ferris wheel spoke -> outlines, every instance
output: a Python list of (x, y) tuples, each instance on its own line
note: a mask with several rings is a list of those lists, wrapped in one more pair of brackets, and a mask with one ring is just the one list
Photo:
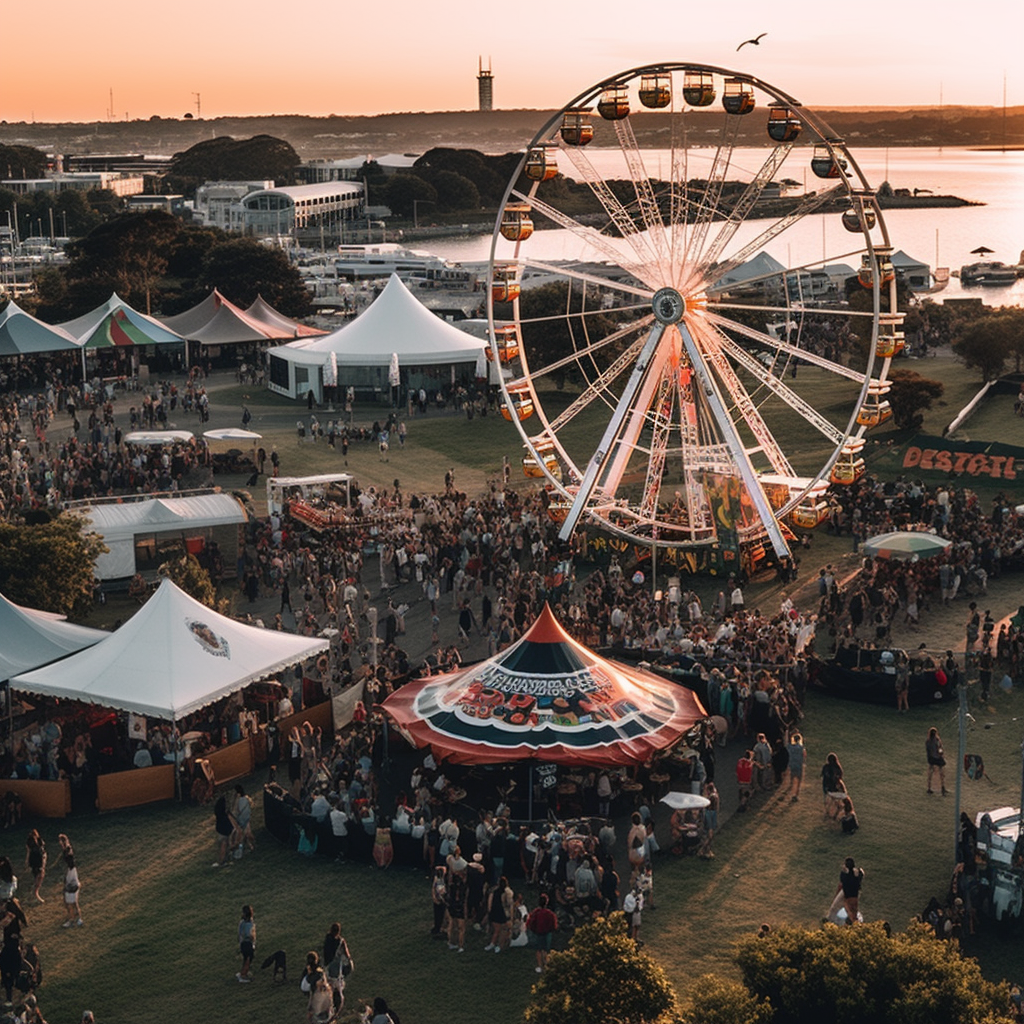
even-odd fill
[(729, 338), (723, 337), (722, 341), (723, 349), (749, 373), (813, 426), (835, 446), (842, 444), (846, 439), (846, 434), (838, 429), (803, 398), (760, 363), (737, 343)]
[(705, 322), (692, 325), (702, 349), (730, 396), (738, 413), (746, 423), (762, 452), (776, 473), (792, 476), (793, 470), (749, 394), (723, 353), (718, 332)]
[(764, 248), (773, 240), (793, 225), (834, 199), (843, 189), (838, 185), (804, 197), (797, 208), (775, 222), (726, 260), (716, 267), (714, 281), (719, 280), (746, 262)]
[(513, 191), (515, 197), (531, 204), (533, 210), (541, 214), (562, 228), (570, 232), (614, 263), (623, 266), (623, 270), (633, 270), (624, 259), (623, 251), (615, 246), (610, 238), (594, 228), (580, 223), (573, 218), (535, 196)]
[(648, 465), (640, 506), (640, 517), (652, 519), (657, 511), (663, 478), (668, 444), (671, 435), (673, 406), (675, 398), (674, 382), (671, 375), (664, 374), (659, 384), (658, 393), (650, 414), (653, 423)]
[[(606, 347), (627, 338), (634, 333), (639, 333), (649, 327), (654, 317), (649, 316), (638, 322), (627, 326), (592, 342), (588, 345), (562, 358), (538, 368), (529, 370), (529, 375), (534, 378), (548, 377), (559, 370), (579, 363), (581, 359), (590, 358), (593, 354)], [(523, 383), (528, 378), (524, 377), (510, 383)], [(641, 337), (633, 345), (643, 341)], [(627, 351), (633, 351), (632, 345)]]
[(589, 188), (621, 236), (629, 245), (641, 265), (646, 265), (650, 263), (652, 252), (634, 217), (626, 207), (622, 204), (609, 185), (598, 173), (582, 149), (578, 147), (567, 147), (560, 151), (569, 155), (569, 161)]
[(873, 319), (874, 314), (870, 311), (863, 311), (814, 306), (797, 303), (782, 305), (749, 304), (734, 302), (709, 301), (706, 308), (710, 311), (721, 309), (728, 309), (740, 311), (757, 311), (781, 315), (788, 312), (792, 315), (807, 316), (811, 315), (825, 317), (846, 318), (862, 318)]
[(632, 128), (631, 122), (628, 118), (614, 121), (617, 138), (631, 176), (637, 201), (637, 206), (646, 231), (649, 243), (657, 259), (659, 275), (659, 279), (664, 279), (667, 271), (667, 252), (663, 218)]
[(648, 366), (657, 351), (658, 343), (664, 332), (664, 325), (655, 321), (634, 365), (633, 370), (596, 450), (590, 460), (559, 534), (563, 540), (569, 539), (580, 519), (592, 494), (631, 407), (635, 396), (647, 374)]
[(587, 409), (596, 398), (608, 403), (610, 386), (632, 366), (645, 339), (639, 338), (629, 348), (587, 385), (580, 395), (563, 410), (550, 420), (549, 426), (551, 430), (556, 432), (562, 429), (580, 413)]
[(844, 378), (854, 381), (860, 386), (867, 378), (867, 374), (844, 365), (813, 352), (759, 331), (733, 320), (715, 315), (709, 311), (706, 315), (708, 320), (724, 331), (733, 331), (770, 348), (789, 354)]
[(542, 271), (555, 276), (563, 277), (593, 285), (600, 288), (614, 290), (645, 299), (651, 299), (654, 293), (652, 289), (641, 287), (583, 272), (571, 267), (563, 266), (529, 258), (525, 258), (519, 261), (520, 266)]
[[(714, 282), (707, 288), (710, 294), (720, 293), (728, 290), (729, 287), (736, 289), (748, 288), (754, 285), (767, 284), (773, 281), (778, 281), (781, 290), (788, 295), (787, 280), (792, 278), (799, 289), (802, 283), (801, 275), (842, 260), (861, 256), (864, 252), (863, 247), (838, 253), (830, 254), (826, 258), (810, 260), (804, 263), (744, 278), (724, 288), (715, 288)], [(715, 268), (715, 283), (721, 282), (723, 275), (718, 272), (724, 264)], [(858, 311), (856, 315), (873, 316), (870, 312)], [(844, 312), (843, 310), (829, 310), (834, 316)]]
[(730, 168), (733, 149), (739, 128), (738, 119), (729, 119), (736, 123), (728, 126), (728, 136), (717, 148), (710, 172), (706, 182), (691, 235), (688, 240), (684, 259), (695, 265), (701, 262), (704, 244), (711, 224), (719, 214), (722, 191)]
[(735, 426), (727, 410), (726, 404), (714, 378), (709, 371), (698, 345), (686, 325), (681, 324), (679, 333), (705, 401), (709, 405), (733, 460), (778, 557), (786, 557), (790, 555), (789, 547)]
[[(793, 148), (792, 143), (775, 146), (770, 154), (748, 184), (740, 197), (727, 215), (724, 223), (695, 268), (695, 276), (704, 277), (709, 269), (718, 259), (739, 228), (745, 221), (763, 195), (764, 190), (773, 179)], [(690, 282), (686, 282), (682, 287), (687, 288)]]

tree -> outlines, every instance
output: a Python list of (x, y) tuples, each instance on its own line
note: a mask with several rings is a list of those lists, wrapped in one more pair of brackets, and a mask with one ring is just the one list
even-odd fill
[(114, 290), (128, 303), (149, 311), (160, 304), (154, 301), (154, 293), (167, 266), (168, 256), (172, 246), (184, 229), (182, 222), (160, 210), (121, 215), (102, 224), (88, 235), (66, 246), (69, 260), (66, 272), (69, 284), (69, 299), (79, 308), (71, 315), (76, 315), (106, 300)]
[(66, 513), (45, 523), (19, 526), (0, 522), (0, 592), (17, 604), (67, 615), (86, 610), (92, 601), (95, 559), (108, 550), (96, 534), (82, 532), (82, 521), (76, 516)]
[(473, 181), (453, 171), (440, 171), (432, 177), (431, 183), (436, 190), (438, 198), (437, 203), (442, 211), (478, 210), (480, 206), (480, 194)]
[(889, 376), (891, 387), (889, 399), (893, 412), (893, 420), (898, 428), (919, 428), (923, 421), (923, 413), (931, 409), (933, 402), (941, 398), (944, 392), (943, 382), (926, 378), (914, 371), (902, 368), (893, 370)]
[(437, 190), (421, 177), (415, 174), (403, 173), (396, 173), (389, 180), (383, 191), (383, 199), (397, 217), (412, 218), (414, 211), (414, 201), (437, 202)]
[(1014, 320), (1000, 313), (989, 315), (974, 321), (964, 328), (953, 344), (954, 353), (969, 368), (977, 369), (985, 382), (999, 378), (1004, 371), (1007, 360), (1014, 354)]
[(184, 592), (212, 610), (226, 614), (229, 602), (225, 599), (218, 600), (215, 587), (207, 570), (202, 567), (195, 556), (187, 552), (160, 565), (158, 569), (158, 574), (169, 579)]
[(634, 941), (628, 937), (626, 920), (621, 912), (578, 928), (566, 951), (551, 953), (545, 972), (534, 988), (532, 999), (524, 1014), (525, 1024), (659, 1024), (671, 1021), (676, 1007), (676, 996), (661, 967), (648, 955), (639, 951)]
[(0, 176), (8, 178), (42, 178), (48, 166), (48, 158), (45, 152), (26, 145), (0, 145)]
[(712, 974), (700, 976), (690, 988), (677, 1024), (769, 1024), (772, 1020), (772, 1007), (768, 1001), (761, 1001), (754, 997), (740, 983), (724, 980)]
[(308, 315), (312, 309), (311, 297), (299, 274), (282, 250), (269, 247), (249, 238), (230, 238), (211, 246), (204, 257), (200, 272), (195, 280), (196, 302), (214, 287), (218, 288), (237, 305), (247, 307), (260, 295), (270, 304), (287, 316), (300, 317)]
[(245, 140), (222, 137), (205, 140), (174, 156), (167, 178), (168, 185), (190, 197), (194, 195), (196, 187), (204, 181), (229, 180), (270, 180), (280, 186), (294, 183), (296, 169), (301, 161), (294, 148), (287, 141), (267, 135), (259, 135)]
[(831, 1024), (971, 1024), (1008, 1022), (1008, 987), (985, 980), (976, 960), (962, 957), (956, 944), (939, 941), (930, 928), (915, 923), (904, 933), (890, 935), (884, 923), (847, 928), (828, 925), (821, 930), (781, 929), (763, 937), (752, 936), (740, 942), (736, 956), (748, 994), (773, 1007), (772, 1024), (804, 1024), (811, 1021), (827, 1021)]

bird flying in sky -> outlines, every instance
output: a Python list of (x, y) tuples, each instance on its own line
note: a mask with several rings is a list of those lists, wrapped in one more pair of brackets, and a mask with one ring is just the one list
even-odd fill
[(760, 40), (768, 33), (763, 32), (754, 38), (746, 40), (737, 47), (737, 52), (745, 45), (751, 44), (752, 45), (760, 45)]

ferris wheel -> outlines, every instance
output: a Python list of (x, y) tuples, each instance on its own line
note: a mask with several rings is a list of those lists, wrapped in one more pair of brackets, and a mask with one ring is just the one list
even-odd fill
[(794, 98), (753, 76), (706, 65), (670, 62), (625, 71), (584, 91), (552, 117), (531, 142), (507, 188), (491, 241), (488, 306), (491, 361), (502, 370), (503, 413), (522, 434), (524, 474), (545, 481), (554, 495), (548, 506), (566, 539), (583, 523), (644, 545), (690, 547), (768, 543), (778, 557), (789, 554), (787, 522), (813, 526), (825, 515), (822, 493), (829, 483), (852, 484), (864, 473), (864, 432), (890, 418), (888, 370), (904, 344), (890, 240), (876, 196), (842, 140)]

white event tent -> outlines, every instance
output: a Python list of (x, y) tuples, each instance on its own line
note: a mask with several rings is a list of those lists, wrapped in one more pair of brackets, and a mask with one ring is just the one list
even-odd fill
[(473, 378), (478, 355), (487, 345), (482, 340), (474, 338), (428, 310), (409, 290), (396, 274), (392, 274), (385, 288), (372, 304), (354, 320), (335, 331), (314, 341), (301, 340), (277, 347), (269, 352), (269, 389), (277, 393), (294, 398), (304, 398), (311, 389), (318, 402), (323, 400), (324, 371), (333, 353), (337, 364), (337, 385), (382, 390), (389, 388), (389, 371), (395, 354), (397, 358), (403, 387), (435, 387), (450, 382), (453, 373)]
[(329, 641), (249, 626), (216, 613), (184, 593), (169, 580), (165, 580), (145, 605), (115, 633), (88, 649), (48, 667), (12, 677), (11, 686), (32, 693), (82, 701), (170, 721), (177, 720), (252, 683), (312, 657), (329, 647)]
[(211, 493), (172, 498), (158, 498), (132, 502), (105, 502), (78, 508), (91, 522), (90, 529), (99, 535), (109, 551), (96, 557), (95, 572), (99, 580), (121, 579), (132, 576), (136, 571), (137, 537), (152, 538), (154, 550), (161, 535), (205, 536), (212, 527), (241, 525), (247, 522), (247, 515), (240, 501), (228, 493)]
[(23, 310), (11, 299), (0, 314), (0, 356), (29, 355), (59, 351), (78, 351), (79, 343), (66, 330), (43, 323)]
[(20, 607), (0, 594), (0, 681), (5, 681), (18, 674), (36, 669), (78, 652), (95, 644), (109, 636), (107, 632), (69, 623), (51, 613)]

